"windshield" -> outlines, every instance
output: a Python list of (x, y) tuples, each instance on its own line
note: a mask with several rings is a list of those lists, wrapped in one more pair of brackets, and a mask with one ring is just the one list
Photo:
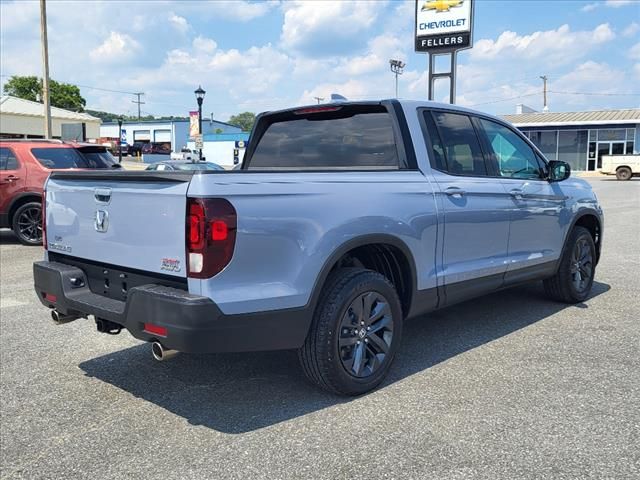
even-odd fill
[(222, 170), (224, 169), (216, 164), (208, 163), (187, 163), (185, 164), (178, 164), (174, 165), (174, 168), (180, 170)]
[(111, 168), (118, 163), (108, 150), (102, 147), (82, 147), (77, 149), (86, 160), (88, 164), (88, 168), (100, 169)]

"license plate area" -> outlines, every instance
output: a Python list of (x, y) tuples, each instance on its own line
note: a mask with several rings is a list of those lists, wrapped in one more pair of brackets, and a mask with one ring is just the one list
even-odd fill
[(77, 258), (59, 254), (49, 251), (49, 260), (77, 267), (84, 271), (87, 278), (90, 291), (98, 295), (121, 301), (126, 301), (130, 290), (135, 287), (145, 285), (156, 284), (188, 291), (187, 280), (165, 275), (143, 272), (136, 270)]

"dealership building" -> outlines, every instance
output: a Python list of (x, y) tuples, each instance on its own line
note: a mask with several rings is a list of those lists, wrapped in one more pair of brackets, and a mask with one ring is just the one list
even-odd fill
[[(123, 122), (122, 127), (122, 137), (124, 142), (131, 145), (137, 142), (170, 144), (171, 151), (178, 152), (189, 143), (189, 120), (176, 120), (172, 121), (152, 120), (153, 121)], [(203, 134), (233, 134), (243, 132), (240, 127), (216, 120), (204, 118), (202, 122)], [(100, 125), (100, 137), (104, 140), (117, 140), (119, 132), (118, 122), (107, 122)]]
[(528, 136), (549, 160), (560, 160), (569, 163), (574, 171), (593, 171), (602, 167), (602, 155), (640, 154), (640, 109), (609, 110), (577, 112), (537, 112), (523, 105), (518, 105), (516, 114), (501, 116), (513, 124)]

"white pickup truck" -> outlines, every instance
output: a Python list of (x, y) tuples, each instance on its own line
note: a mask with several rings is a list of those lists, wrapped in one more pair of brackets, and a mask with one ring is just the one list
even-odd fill
[(634, 155), (604, 155), (602, 158), (602, 167), (599, 171), (603, 174), (610, 175), (616, 175), (617, 180), (629, 180), (634, 176), (640, 176), (640, 154)]

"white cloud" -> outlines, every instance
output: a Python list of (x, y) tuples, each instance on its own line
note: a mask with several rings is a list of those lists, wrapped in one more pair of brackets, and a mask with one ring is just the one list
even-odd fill
[(627, 54), (627, 56), (633, 60), (640, 60), (640, 42), (637, 43), (631, 47)]
[(183, 34), (185, 34), (190, 30), (190, 26), (186, 18), (175, 14), (174, 12), (170, 12), (168, 18), (170, 23), (174, 29)]
[(115, 63), (122, 62), (133, 56), (136, 51), (140, 49), (140, 44), (127, 34), (111, 31), (109, 36), (102, 44), (90, 51), (89, 57), (96, 63)]
[(592, 3), (584, 5), (581, 9), (581, 11), (585, 12), (589, 12), (594, 10), (600, 5), (597, 3)]
[(217, 0), (210, 2), (196, 2), (187, 10), (195, 15), (204, 16), (213, 16), (230, 20), (242, 22), (247, 22), (263, 16), (270, 12), (273, 9), (280, 5), (280, 0), (272, 0), (257, 2), (253, 1), (251, 2), (243, 0)]
[(193, 41), (193, 46), (195, 50), (200, 52), (207, 53), (212, 53), (217, 49), (217, 44), (214, 40), (201, 36), (197, 36)]
[(580, 9), (585, 12), (589, 12), (594, 10), (602, 5), (608, 7), (617, 8), (633, 4), (639, 0), (607, 0), (604, 2), (598, 2), (587, 4)]
[(640, 24), (636, 23), (637, 22), (633, 22), (627, 26), (622, 32), (623, 37), (632, 37), (637, 33), (640, 31)]
[(281, 37), (282, 45), (289, 50), (322, 54), (343, 53), (351, 48), (349, 43), (358, 40), (360, 35), (374, 24), (380, 11), (386, 6), (387, 1), (352, 1), (328, 0), (312, 2), (312, 1), (300, 1), (285, 2), (283, 6), (285, 11)]
[(638, 0), (606, 0), (605, 5), (607, 6), (616, 8), (632, 4)]
[(607, 42), (615, 38), (615, 34), (607, 23), (597, 26), (593, 31), (580, 31), (572, 32), (568, 24), (563, 25), (556, 30), (538, 31), (528, 35), (519, 35), (515, 32), (509, 31), (503, 32), (495, 41), (490, 39), (482, 39), (476, 42), (471, 53), (473, 59), (520, 58), (536, 59), (541, 58), (561, 62), (569, 61), (587, 54), (590, 48)]

